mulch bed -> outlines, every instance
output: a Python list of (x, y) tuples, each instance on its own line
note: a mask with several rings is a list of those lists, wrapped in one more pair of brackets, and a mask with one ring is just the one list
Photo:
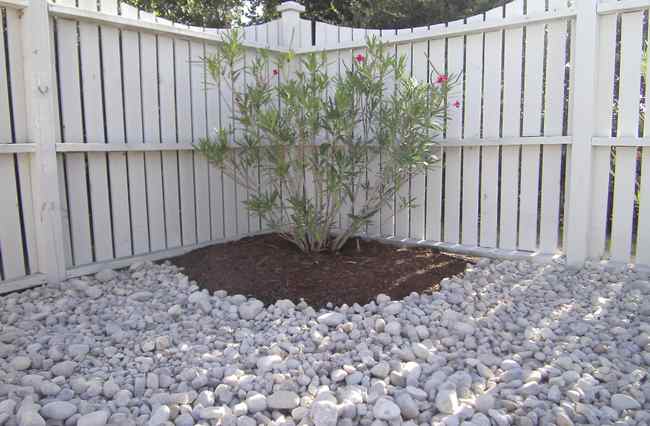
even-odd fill
[(435, 249), (420, 247), (401, 247), (368, 240), (358, 240), (360, 251), (357, 250), (357, 240), (350, 241), (341, 253), (335, 255), (327, 253), (306, 255), (277, 235), (262, 235), (224, 244), (207, 247), (170, 260), (174, 264), (183, 268), (185, 273), (201, 287), (210, 291), (225, 290), (230, 294), (241, 294), (259, 299), (267, 305), (281, 299), (289, 299), (297, 303), (301, 298), (315, 308), (323, 307), (329, 302), (337, 305), (358, 303), (363, 305), (376, 298), (381, 292), (395, 299), (401, 299), (413, 292), (423, 293), (438, 291), (440, 280), (463, 272), (470, 258), (442, 253)]

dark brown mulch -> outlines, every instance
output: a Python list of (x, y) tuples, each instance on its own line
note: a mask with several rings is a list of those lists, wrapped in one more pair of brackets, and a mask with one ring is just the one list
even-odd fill
[(466, 265), (472, 259), (443, 253), (434, 249), (421, 247), (405, 248), (373, 241), (359, 240), (360, 251), (357, 251), (357, 241), (351, 241), (339, 255), (325, 254), (306, 255), (277, 235), (263, 235), (225, 244), (210, 246), (173, 259), (172, 263), (184, 269), (186, 274), (200, 286), (211, 291), (225, 290), (230, 294), (242, 294), (254, 297), (269, 305), (280, 299), (289, 299), (297, 303), (302, 298), (314, 308), (324, 307), (329, 301), (336, 305), (359, 303), (364, 305), (381, 293), (387, 294), (394, 299), (400, 299), (414, 292), (422, 293), (438, 291), (440, 280), (463, 272)]

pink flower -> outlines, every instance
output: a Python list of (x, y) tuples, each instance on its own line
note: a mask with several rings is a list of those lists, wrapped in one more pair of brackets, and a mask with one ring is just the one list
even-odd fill
[(356, 61), (360, 63), (364, 62), (366, 58), (365, 57), (363, 54), (358, 54), (355, 58)]
[(280, 72), (279, 71), (278, 69), (273, 69), (272, 72), (273, 76), (278, 76)]
[(448, 82), (449, 78), (447, 75), (443, 74), (438, 76), (436, 82), (439, 84), (443, 84)]
[(459, 108), (461, 107), (461, 102), (458, 100), (456, 100), (453, 104), (454, 107), (458, 109)]

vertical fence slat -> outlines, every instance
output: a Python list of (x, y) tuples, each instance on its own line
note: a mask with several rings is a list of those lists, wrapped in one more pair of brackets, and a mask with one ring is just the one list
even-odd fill
[[(58, 56), (59, 72), (61, 115), (64, 142), (79, 143), (83, 141), (82, 111), (81, 107), (77, 23), (69, 20), (59, 19), (57, 23)], [(71, 244), (74, 258), (73, 263), (77, 265), (90, 264), (93, 260), (90, 227), (85, 154), (79, 153), (65, 154), (66, 176), (66, 186), (60, 189), (67, 192), (68, 213), (70, 222)]]
[[(177, 131), (178, 143), (189, 144), (193, 142), (192, 131), (192, 101), (193, 94), (190, 77), (190, 46), (187, 40), (174, 39), (175, 75), (176, 88), (175, 92)], [(188, 151), (178, 151), (180, 205), (182, 240), (182, 245), (191, 245), (196, 243), (196, 217), (194, 167), (193, 151)]]
[[(115, 28), (102, 25), (101, 30), (102, 77), (103, 75), (106, 130), (107, 142), (111, 144), (125, 144), (124, 107), (121, 66), (120, 41), (120, 32)], [(132, 252), (131, 224), (130, 215), (129, 194), (130, 188), (128, 180), (127, 157), (126, 153), (108, 153), (108, 171), (110, 175), (110, 187), (115, 257), (119, 258), (130, 256)], [(109, 2), (104, 2), (101, 10), (107, 13), (113, 10)], [(105, 6), (109, 10), (103, 10)]]
[[(159, 78), (158, 85), (160, 112), (161, 143), (178, 143), (178, 138), (176, 116), (175, 82), (175, 56), (173, 39), (165, 36), (158, 36), (158, 72)], [(181, 246), (181, 227), (179, 181), (179, 156), (177, 152), (162, 152), (162, 173), (164, 201), (165, 225), (167, 239), (166, 242), (167, 248), (171, 248)]]
[(611, 245), (611, 256), (614, 261), (623, 262), (630, 261), (633, 227), (633, 211), (635, 199), (636, 159), (636, 148), (624, 147), (617, 147), (615, 163), (616, 171), (614, 183), (614, 192), (612, 218)]
[[(427, 175), (426, 192), (426, 232), (425, 239), (432, 241), (442, 241), (442, 204), (443, 188), (442, 184), (443, 180), (443, 159), (444, 155), (443, 148), (439, 147), (436, 154), (440, 160), (429, 171)], [(434, 69), (440, 73), (444, 73), (446, 68), (445, 57), (445, 40), (431, 40), (429, 44), (429, 59), (431, 63), (432, 73)], [(442, 135), (434, 135), (437, 137), (442, 137)]]
[[(339, 50), (339, 74), (343, 74), (353, 66), (353, 53), (352, 49)], [(348, 199), (344, 199), (340, 211), (340, 224), (341, 228), (346, 228), (349, 224), (349, 216), (347, 216), (353, 212), (353, 206)], [(353, 29), (348, 27), (339, 27), (339, 37), (340, 43), (343, 43), (353, 41), (354, 34), (353, 33)], [(394, 235), (394, 228), (390, 231), (390, 235)], [(395, 47), (390, 46), (391, 51)]]
[[(158, 57), (156, 53), (156, 36), (145, 33), (140, 33), (140, 64), (142, 78), (140, 82), (142, 93), (143, 133), (145, 143), (155, 144), (161, 142), (159, 107), (158, 82)], [(165, 212), (163, 198), (162, 155), (158, 152), (145, 152), (145, 170), (147, 201), (148, 224), (150, 251), (156, 251), (166, 248)]]
[[(260, 190), (265, 193), (269, 191), (271, 186), (268, 177), (269, 177), (265, 170), (265, 165), (261, 163), (258, 168)], [(259, 43), (268, 44), (270, 35), (268, 25), (259, 25), (257, 32), (257, 40)], [(261, 231), (267, 231), (269, 227), (268, 221), (262, 218), (258, 218)], [(272, 79), (273, 73), (272, 74), (273, 66), (269, 63), (266, 68), (266, 72), (269, 79)], [(315, 36), (318, 37), (318, 32)]]
[[(621, 52), (618, 120), (619, 136), (637, 136), (639, 123), (640, 81), (642, 46), (642, 41), (640, 37), (643, 25), (643, 13), (634, 13), (624, 14), (621, 19)], [(612, 218), (612, 239), (611, 250), (612, 260), (626, 262), (630, 261), (632, 242), (636, 171), (636, 148), (618, 147), (616, 149), (613, 209)]]
[(540, 240), (539, 247), (542, 252), (547, 253), (554, 253), (558, 247), (559, 214), (560, 202), (562, 148), (560, 145), (548, 145), (543, 147), (542, 179), (541, 192), (540, 223)]
[[(210, 183), (210, 214), (211, 238), (214, 240), (220, 239), (224, 237), (224, 216), (222, 170), (213, 165), (209, 165)], [(215, 137), (220, 126), (221, 110), (220, 82), (213, 80), (211, 75), (205, 74), (206, 94), (206, 103), (207, 135), (210, 139)], [(216, 48), (212, 45), (206, 45), (205, 54), (207, 58), (216, 54)]]
[[(248, 171), (249, 183), (253, 189), (248, 189), (248, 199), (254, 197), (261, 189), (261, 185), (259, 169), (260, 165), (256, 164), (250, 167)], [(248, 213), (249, 233), (258, 233), (261, 229), (261, 220), (259, 216), (247, 208), (245, 209)], [(301, 30), (303, 39), (303, 46), (311, 45), (311, 21), (301, 20)], [(266, 41), (266, 34), (261, 32), (260, 27), (250, 27), (253, 31), (246, 37), (250, 42)], [(250, 54), (249, 58), (252, 63), (260, 59), (260, 55), (256, 49), (249, 49)], [(313, 178), (309, 177), (309, 182), (313, 184)], [(314, 193), (312, 188), (309, 193)], [(305, 28), (307, 24), (309, 28)]]
[(57, 155), (58, 184), (59, 192), (59, 203), (62, 208), (61, 225), (63, 236), (63, 241), (65, 256), (65, 264), (66, 268), (73, 266), (74, 260), (72, 250), (72, 240), (70, 232), (70, 218), (68, 206), (68, 200), (65, 182), (65, 164), (63, 155)]
[[(410, 182), (408, 179), (400, 189), (397, 195), (395, 221), (395, 235), (399, 238), (409, 238), (409, 208), (402, 208), (404, 202), (407, 202), (410, 198)], [(407, 74), (412, 75), (412, 44), (408, 43), (398, 45), (397, 50), (397, 57), (405, 56), (406, 60), (406, 70)], [(410, 28), (405, 30), (399, 30), (397, 35), (407, 34), (411, 32)]]
[(18, 180), (21, 190), (21, 195), (23, 215), (23, 223), (25, 231), (25, 238), (27, 252), (26, 254), (30, 271), (32, 274), (39, 270), (39, 255), (37, 245), (37, 219), (34, 215), (36, 214), (34, 199), (34, 189), (32, 185), (32, 176), (30, 170), (33, 160), (32, 155), (26, 154), (18, 154), (16, 157), (18, 168)]
[(25, 275), (25, 271), (23, 255), (22, 238), (20, 224), (19, 207), (15, 173), (15, 168), (14, 159), (12, 155), (0, 155), (0, 182), (2, 182), (3, 188), (0, 192), (0, 204), (2, 207), (0, 210), (0, 252), (2, 255), (2, 265), (5, 279), (11, 279), (20, 277)]
[[(636, 262), (645, 265), (650, 265), (650, 148), (644, 147), (642, 151), (642, 167), (640, 179), (639, 208), (639, 216), (636, 255)], [(650, 126), (646, 121), (646, 129)]]
[[(456, 244), (460, 242), (461, 169), (462, 161), (461, 148), (450, 146), (445, 148), (445, 197), (444, 220), (444, 241)], [(464, 37), (458, 37), (448, 40), (448, 74), (459, 75), (463, 72), (464, 50)], [(460, 139), (462, 135), (462, 111), (457, 108), (451, 107), (447, 124), (447, 139)], [(454, 93), (449, 94), (451, 103), (461, 99), (464, 89), (461, 83)]]
[[(639, 205), (636, 246), (636, 262), (645, 265), (650, 265), (650, 147), (643, 147), (641, 151), (641, 174), (639, 177), (639, 192), (638, 199)], [(648, 116), (648, 99), (650, 95), (650, 85), (648, 84), (650, 77), (650, 73), (647, 66), (644, 68), (645, 84), (646, 114), (643, 121), (644, 126), (643, 133), (644, 137), (650, 137), (650, 119)], [(650, 40), (650, 34), (648, 34), (649, 39), (645, 43), (646, 55), (647, 53), (647, 47)]]
[[(224, 173), (223, 178), (224, 231), (224, 236), (227, 238), (233, 237), (237, 235), (237, 220), (236, 187), (234, 180), (229, 176)], [(226, 75), (220, 85), (221, 106), (220, 111), (221, 116), (220, 120), (222, 129), (231, 129), (234, 124), (232, 117), (234, 112), (233, 107), (233, 92), (226, 73)]]
[[(496, 138), (500, 137), (501, 87), (502, 32), (496, 31), (485, 34), (485, 59), (484, 82), (484, 108), (483, 133), (485, 138)], [(499, 147), (487, 147), (482, 148), (481, 212), (481, 223), (480, 242), (483, 247), (493, 248), (497, 246), (497, 235), (498, 217)]]
[(0, 143), (12, 143), (12, 132), (10, 106), (8, 72), (6, 67), (5, 44), (5, 33), (1, 19), (0, 20)]
[[(99, 28), (96, 24), (80, 22), (79, 27), (79, 36), (83, 92), (83, 110), (87, 143), (105, 143), (104, 131), (102, 90), (99, 42)], [(87, 156), (93, 231), (93, 242), (96, 261), (104, 261), (113, 258), (112, 237), (108, 182), (107, 157), (105, 153), (88, 153)]]
[[(523, 136), (539, 136), (541, 128), (542, 91), (544, 60), (544, 36), (545, 28), (544, 23), (526, 26), (524, 102), (523, 127)], [(537, 245), (538, 204), (539, 186), (539, 168), (540, 146), (522, 146), (521, 151), (521, 176), (519, 222), (519, 248), (528, 251), (536, 251)]]
[[(130, 31), (121, 31), (122, 43), (121, 47), (122, 55), (122, 67), (124, 99), (124, 117), (126, 142), (130, 144), (139, 144), (145, 141), (143, 130), (143, 99), (141, 95), (140, 67), (140, 42), (138, 33)], [(130, 215), (131, 223), (133, 254), (141, 254), (149, 251), (149, 220), (147, 215), (149, 194), (145, 185), (147, 183), (145, 171), (145, 154), (153, 157), (156, 153), (135, 153), (127, 153), (129, 191)], [(116, 244), (116, 252), (119, 245)]]
[[(466, 43), (465, 88), (464, 117), (465, 124), (464, 133), (464, 138), (479, 138), (481, 134), (483, 62), (483, 33), (466, 36)], [(470, 246), (477, 246), (479, 237), (478, 224), (479, 220), (480, 172), (480, 147), (464, 147), (463, 152), (463, 187), (462, 210), (462, 244)]]
[[(20, 25), (22, 20), (22, 12), (8, 8), (5, 10), (7, 29), (7, 36), (9, 67), (11, 78), (10, 84), (13, 95), (11, 99), (14, 137), (17, 143), (34, 142), (27, 140), (27, 117), (25, 93), (24, 72), (24, 61), (22, 49), (23, 43)], [(0, 143), (9, 142), (0, 137)], [(2, 74), (2, 69), (0, 64), (0, 74)], [(0, 53), (0, 61), (3, 57)], [(2, 42), (2, 37), (0, 37), (0, 42)]]
[[(418, 174), (411, 177), (411, 194), (415, 199), (415, 206), (412, 207), (410, 213), (410, 237), (416, 239), (421, 240), (425, 239), (426, 193), (426, 174)], [(419, 82), (429, 82), (429, 66), (427, 58), (428, 50), (428, 41), (413, 43), (413, 77)]]
[[(612, 133), (614, 81), (615, 77), (616, 37), (617, 15), (609, 15), (600, 18), (598, 67), (596, 73), (597, 82), (596, 105), (596, 123), (595, 131), (597, 136), (609, 137)], [(610, 165), (610, 155), (611, 149), (607, 147), (592, 147), (593, 169), (588, 247), (588, 254), (590, 258), (599, 259), (605, 254), (609, 193)]]
[[(520, 136), (520, 107), (522, 87), (521, 82), (522, 65), (520, 59), (523, 53), (523, 29), (519, 28), (505, 30), (505, 46), (504, 54), (507, 59), (504, 64), (503, 99), (503, 137)], [(519, 172), (519, 155), (520, 147), (503, 145), (501, 152), (501, 190), (499, 248), (512, 250), (517, 248), (517, 223)]]
[[(248, 201), (248, 191), (246, 187), (250, 181), (248, 166), (243, 171), (244, 176), (241, 177), (246, 180), (242, 182), (234, 181), (236, 202), (234, 205), (234, 209), (236, 222), (236, 235), (245, 235), (249, 233), (250, 219), (248, 210), (245, 203)], [(246, 76), (243, 72), (242, 74), (235, 84), (235, 93), (241, 93), (245, 90), (246, 80)], [(247, 51), (242, 63), (235, 66), (238, 68), (242, 67), (249, 63), (250, 59), (250, 51)], [(242, 137), (242, 130), (240, 124), (235, 122), (235, 131), (236, 137)], [(234, 104), (232, 108), (236, 108)], [(238, 151), (236, 155), (240, 155)]]
[[(546, 99), (544, 113), (544, 136), (550, 136), (562, 135), (564, 116), (564, 81), (567, 27), (566, 21), (548, 23), (547, 32), (547, 42)], [(559, 247), (559, 222), (562, 146), (543, 146), (543, 154), (540, 215), (540, 251), (547, 253), (554, 253)]]
[[(364, 188), (368, 170), (367, 158), (358, 165), (360, 172), (360, 177), (353, 182), (354, 197), (352, 205), (352, 211), (356, 216), (360, 211), (367, 198), (367, 192)], [(353, 31), (353, 40), (365, 42), (368, 36), (366, 29), (355, 28)], [(305, 176), (306, 180), (305, 184), (309, 191), (313, 191), (314, 183), (311, 171), (307, 171)], [(352, 57), (356, 57), (360, 54), (367, 57), (367, 50), (364, 46), (363, 48), (352, 49)], [(363, 127), (361, 123), (357, 123), (355, 127), (355, 133), (363, 134)], [(411, 54), (409, 46), (408, 52), (409, 58)], [(364, 232), (363, 228), (360, 232)]]
[[(192, 105), (192, 130), (193, 142), (197, 143), (207, 137), (206, 92), (205, 81), (206, 68), (202, 60), (205, 56), (205, 43), (193, 42), (190, 45), (190, 58)], [(210, 218), (211, 213), (210, 198), (210, 170), (206, 157), (194, 152), (197, 231), (198, 243), (212, 240)]]

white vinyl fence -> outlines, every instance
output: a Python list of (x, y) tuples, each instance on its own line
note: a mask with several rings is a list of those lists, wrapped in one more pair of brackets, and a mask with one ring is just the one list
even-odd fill
[[(394, 43), (396, 55), (406, 55), (412, 76), (423, 81), (431, 77), (430, 57), (437, 70), (463, 74), (462, 85), (454, 95), (462, 104), (452, 112), (442, 143), (443, 162), (424, 176), (413, 176), (403, 195), (418, 197), (417, 206), (392, 218), (384, 211), (367, 232), (371, 236), (437, 245), (443, 248), (496, 256), (547, 257), (564, 253), (574, 265), (591, 258), (650, 265), (650, 168), (650, 120), (644, 120), (647, 84), (643, 58), (646, 46), (650, 0), (599, 1), (517, 0), (484, 14), (447, 24), (400, 30), (372, 30), (341, 27), (300, 19), (301, 6), (290, 1), (281, 5), (282, 19), (244, 29), (249, 55), (264, 47), (278, 53), (294, 50), (298, 54), (326, 51), (329, 73), (340, 73), (364, 47), (367, 36), (375, 35)], [(230, 119), (230, 95), (224, 85), (209, 80), (200, 59), (214, 50), (224, 31), (177, 25), (112, 0), (59, 0), (0, 0), (0, 250), (0, 292), (11, 291), (111, 267), (125, 266), (137, 259), (162, 259), (199, 247), (265, 231), (258, 218), (248, 213), (242, 204), (249, 194), (192, 150), (192, 144)], [(382, 165), (370, 164), (369, 172)]]

